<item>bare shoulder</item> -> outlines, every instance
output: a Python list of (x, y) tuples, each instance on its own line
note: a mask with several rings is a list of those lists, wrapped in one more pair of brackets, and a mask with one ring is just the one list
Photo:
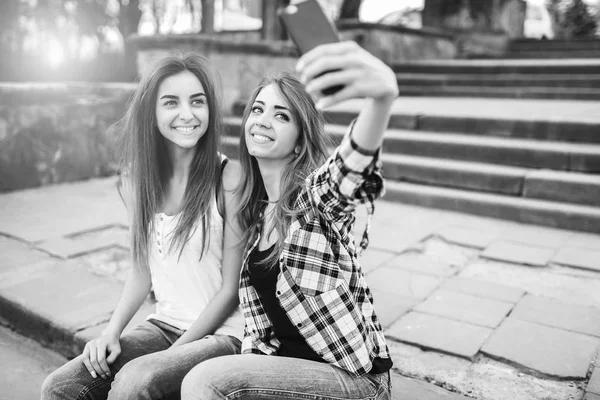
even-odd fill
[(239, 162), (235, 160), (230, 160), (225, 166), (222, 175), (222, 180), (223, 188), (227, 191), (232, 191), (237, 188), (241, 181), (242, 175), (242, 171), (241, 166)]

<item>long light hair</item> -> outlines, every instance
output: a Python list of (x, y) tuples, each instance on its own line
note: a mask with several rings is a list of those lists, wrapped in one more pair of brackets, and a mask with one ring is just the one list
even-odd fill
[(220, 159), (218, 153), (220, 142), (221, 122), (219, 102), (212, 72), (206, 59), (193, 53), (167, 57), (159, 61), (140, 81), (129, 102), (126, 115), (111, 128), (116, 131), (121, 171), (127, 174), (132, 187), (132, 202), (131, 235), (130, 240), (133, 260), (136, 266), (147, 266), (150, 230), (154, 216), (159, 210), (164, 200), (167, 179), (173, 172), (173, 163), (168, 154), (164, 138), (157, 127), (156, 106), (159, 85), (167, 78), (185, 71), (193, 73), (201, 83), (205, 91), (209, 112), (209, 120), (207, 129), (196, 145), (196, 151), (190, 166), (189, 175), (183, 199), (183, 204), (168, 252), (179, 249), (179, 256), (196, 226), (196, 222), (201, 218), (200, 224), (203, 234), (202, 255), (209, 242), (210, 210), (220, 178)]
[(316, 109), (313, 101), (306, 91), (304, 85), (289, 73), (281, 73), (263, 79), (252, 94), (243, 113), (239, 151), (239, 158), (242, 168), (246, 172), (240, 187), (240, 208), (239, 217), (241, 226), (245, 233), (244, 239), (246, 244), (260, 221), (261, 211), (268, 200), (267, 195), (257, 161), (248, 151), (245, 138), (245, 126), (250, 114), (255, 100), (259, 94), (265, 87), (272, 85), (277, 88), (285, 100), (291, 112), (299, 133), (298, 145), (301, 151), (284, 167), (281, 180), (280, 195), (275, 208), (275, 222), (274, 226), (279, 236), (273, 253), (263, 262), (268, 265), (274, 265), (281, 251), (284, 239), (294, 215), (304, 210), (296, 210), (296, 202), (299, 192), (305, 184), (306, 177), (326, 161), (329, 142), (324, 132), (324, 119), (322, 113)]

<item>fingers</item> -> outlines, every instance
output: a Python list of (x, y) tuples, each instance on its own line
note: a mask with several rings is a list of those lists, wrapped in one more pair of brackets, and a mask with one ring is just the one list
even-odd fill
[(103, 347), (98, 346), (100, 347), (97, 347), (98, 351), (97, 356), (97, 361), (102, 371), (102, 376), (104, 379), (108, 379), (112, 376), (110, 370), (110, 369), (106, 360), (106, 354), (107, 350), (106, 346), (101, 346)]
[(109, 348), (110, 355), (106, 358), (106, 362), (109, 364), (112, 364), (120, 354), (121, 350), (119, 345), (116, 345)]
[(97, 344), (94, 340), (86, 344), (83, 354), (83, 362), (91, 376), (94, 378), (101, 377), (106, 380), (111, 377), (110, 369), (108, 367), (105, 360), (106, 346), (101, 344)]
[(92, 366), (90, 362), (90, 352), (89, 347), (90, 343), (87, 343), (84, 349), (82, 356), (82, 361), (84, 365), (90, 374), (94, 379), (98, 377), (97, 373), (96, 372)]
[(301, 70), (305, 66), (313, 62), (322, 58), (327, 55), (340, 55), (352, 50), (358, 46), (355, 42), (351, 41), (347, 41), (343, 42), (340, 42), (325, 44), (316, 47), (299, 58), (297, 66), (297, 71)]
[[(321, 76), (310, 81), (306, 87), (307, 92), (317, 101), (316, 106), (319, 110), (335, 103), (351, 98), (356, 97), (358, 94), (356, 85), (351, 84), (360, 76), (360, 71), (356, 69), (351, 69), (328, 72)], [(329, 96), (324, 96), (323, 91), (328, 88), (339, 85), (343, 86), (343, 89)]]

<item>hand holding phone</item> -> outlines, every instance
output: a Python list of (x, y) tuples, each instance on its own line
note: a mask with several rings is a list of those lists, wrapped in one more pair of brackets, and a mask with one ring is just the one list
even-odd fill
[[(325, 15), (321, 7), (316, 0), (303, 0), (279, 10), (278, 15), (283, 25), (291, 38), (297, 46), (301, 54), (304, 54), (321, 44), (332, 43), (339, 42), (338, 34), (335, 28)], [(323, 89), (322, 93), (327, 96), (334, 94), (343, 88), (342, 84)], [(333, 70), (322, 73), (334, 72), (338, 70)]]

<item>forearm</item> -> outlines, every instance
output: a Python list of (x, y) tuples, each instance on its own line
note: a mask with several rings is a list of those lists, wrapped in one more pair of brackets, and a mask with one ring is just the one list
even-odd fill
[(145, 300), (149, 293), (151, 288), (151, 279), (148, 271), (143, 271), (134, 266), (130, 271), (127, 277), (121, 296), (106, 328), (102, 333), (118, 337)]
[(239, 303), (238, 299), (237, 290), (233, 293), (221, 290), (211, 301), (198, 317), (192, 325), (173, 345), (174, 346), (185, 344), (202, 338), (207, 335), (213, 334), (233, 312)]
[(352, 139), (360, 148), (369, 151), (375, 151), (381, 147), (383, 140), (383, 134), (387, 128), (390, 117), (392, 104), (397, 96), (391, 95), (386, 97), (374, 99), (372, 98), (366, 100), (367, 104), (360, 113), (355, 123), (352, 133)]

